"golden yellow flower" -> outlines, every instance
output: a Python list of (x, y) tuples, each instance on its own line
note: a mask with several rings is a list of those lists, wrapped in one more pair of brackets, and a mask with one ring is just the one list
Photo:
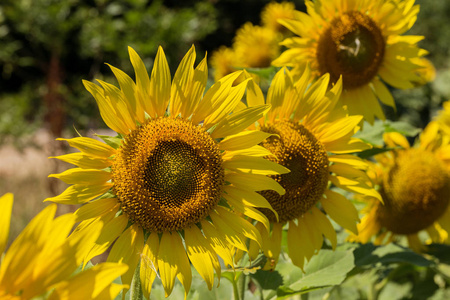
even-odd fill
[[(114, 299), (126, 285), (111, 284), (115, 279), (126, 272), (128, 268), (125, 264), (109, 263), (102, 263), (91, 268), (72, 275), (79, 266), (90, 249), (89, 245), (98, 237), (103, 224), (98, 223), (89, 234), (67, 237), (75, 223), (76, 215), (68, 214), (54, 218), (57, 206), (53, 204), (47, 207), (35, 217), (19, 235), (11, 245), (2, 258), (0, 266), (0, 299), (11, 300), (23, 300), (43, 296), (49, 299)], [(0, 198), (0, 254), (4, 252), (7, 243), (13, 202), (13, 194), (6, 194)]]
[(262, 68), (269, 67), (274, 59), (279, 56), (280, 50), (279, 42), (280, 42), (282, 38), (280, 34), (271, 30), (271, 29), (255, 25), (254, 25), (249, 22), (243, 25), (236, 33), (233, 44), (233, 48), (235, 52), (238, 61), (243, 63), (240, 67), (251, 68)]
[(285, 174), (271, 176), (287, 191), (283, 196), (268, 189), (261, 192), (277, 213), (278, 217), (267, 209), (261, 209), (267, 216), (273, 225), (270, 237), (259, 222), (257, 226), (262, 232), (264, 253), (270, 259), (266, 268), (273, 268), (277, 262), (281, 247), (282, 228), (288, 223), (287, 240), (289, 255), (295, 265), (303, 268), (305, 258), (308, 260), (322, 248), (323, 236), (330, 240), (332, 247), (337, 246), (336, 234), (329, 220), (321, 210), (321, 208), (334, 220), (345, 228), (356, 233), (356, 223), (359, 219), (357, 210), (346, 197), (330, 188), (331, 184), (350, 192), (373, 196), (381, 199), (378, 193), (367, 184), (368, 178), (364, 171), (367, 167), (366, 163), (350, 153), (362, 151), (371, 147), (360, 140), (352, 137), (359, 129), (362, 116), (348, 116), (344, 110), (336, 106), (342, 87), (342, 80), (337, 81), (332, 89), (328, 89), (330, 77), (326, 74), (317, 81), (312, 83), (309, 69), (305, 70), (302, 77), (295, 84), (290, 73), (286, 68), (282, 68), (274, 77), (265, 102), (261, 91), (253, 85), (249, 86), (247, 101), (251, 105), (271, 104), (271, 108), (266, 118), (260, 118), (257, 130), (272, 135), (260, 144), (274, 154), (270, 159), (288, 168), (292, 172)]
[(210, 64), (214, 71), (214, 77), (215, 81), (219, 80), (223, 77), (232, 73), (238, 71), (238, 67), (243, 65), (243, 63), (238, 61), (235, 53), (233, 49), (228, 47), (223, 46), (213, 52), (210, 59)]
[(294, 19), (294, 15), (295, 7), (294, 3), (284, 1), (279, 3), (277, 2), (271, 2), (264, 7), (261, 13), (261, 22), (262, 26), (270, 29), (275, 32), (279, 32), (284, 35), (289, 32), (285, 27), (278, 22), (278, 20), (283, 19)]
[[(220, 279), (221, 269), (218, 256), (222, 258), (226, 266), (234, 266), (232, 252), (235, 247), (247, 252), (246, 237), (261, 244), (260, 232), (243, 217), (268, 221), (255, 207), (271, 208), (269, 203), (255, 191), (259, 190), (252, 182), (261, 176), (289, 172), (285, 168), (263, 158), (269, 151), (254, 151), (265, 137), (256, 131), (243, 131), (267, 112), (269, 107), (265, 105), (255, 106), (232, 113), (240, 102), (251, 79), (234, 86), (233, 82), (241, 75), (242, 70), (225, 76), (205, 92), (208, 71), (205, 57), (194, 69), (196, 54), (193, 46), (182, 60), (172, 80), (163, 49), (159, 48), (150, 78), (142, 61), (135, 51), (129, 47), (131, 62), (135, 70), (136, 82), (119, 69), (110, 66), (119, 83), (120, 88), (99, 80), (100, 86), (84, 80), (85, 86), (97, 101), (102, 118), (109, 127), (119, 133), (118, 137), (103, 137), (107, 144), (90, 138), (80, 137), (65, 140), (81, 152), (56, 157), (79, 167), (51, 175), (71, 185), (61, 195), (45, 200), (66, 204), (86, 204), (77, 211), (78, 221), (82, 221), (75, 234), (87, 231), (98, 222), (104, 222), (105, 226), (91, 251), (84, 259), (88, 261), (93, 257), (104, 252), (115, 241), (107, 261), (124, 261), (131, 268), (122, 278), (123, 283), (130, 283), (136, 268), (140, 262), (140, 277), (143, 293), (148, 299), (155, 276), (160, 277), (167, 296), (171, 293), (177, 276), (188, 294), (191, 283), (191, 263), (212, 289), (215, 273)], [(246, 184), (238, 189), (228, 185), (237, 178)]]
[(337, 1), (327, 0), (318, 0), (314, 1), (306, 0), (307, 14), (296, 11), (295, 20), (284, 19), (279, 22), (299, 37), (286, 38), (281, 44), (289, 48), (284, 52), (272, 63), (276, 66), (292, 66), (295, 70), (300, 70), (308, 63), (316, 77), (329, 72), (331, 79), (334, 84), (342, 75), (343, 81), (342, 104), (347, 105), (350, 114), (361, 114), (369, 123), (373, 123), (375, 117), (386, 119), (378, 100), (387, 105), (395, 108), (394, 100), (385, 83), (397, 88), (405, 89), (414, 87), (413, 82), (420, 82), (420, 77), (416, 71), (419, 67), (414, 60), (427, 52), (418, 48), (417, 43), (424, 37), (401, 35), (413, 26), (420, 6), (414, 4), (414, 0), (383, 0), (379, 1), (365, 0), (358, 1), (350, 0)]
[(384, 205), (376, 201), (369, 201), (363, 211), (364, 215), (361, 222), (358, 226), (359, 235), (351, 238), (352, 240), (366, 243), (374, 236), (376, 245), (392, 241), (399, 236), (406, 236), (411, 248), (416, 251), (420, 251), (423, 247), (418, 235), (422, 231), (426, 231), (433, 242), (441, 243), (448, 242), (448, 235), (450, 228), (450, 210), (448, 205), (450, 198), (450, 146), (448, 137), (444, 137), (439, 134), (439, 125), (435, 122), (430, 122), (420, 137), (412, 147), (404, 136), (395, 132), (384, 134), (385, 146), (399, 148), (376, 156), (376, 162), (371, 165), (371, 174), (374, 184), (379, 185), (379, 191), (382, 196)]

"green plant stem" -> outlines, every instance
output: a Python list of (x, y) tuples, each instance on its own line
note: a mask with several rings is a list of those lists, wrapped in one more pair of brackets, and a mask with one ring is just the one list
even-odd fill
[(234, 300), (240, 300), (240, 295), (238, 290), (237, 281), (233, 278), (234, 279), (230, 282), (232, 282), (233, 290)]
[(244, 300), (245, 296), (246, 286), (246, 282), (247, 276), (243, 273), (242, 273), (238, 280), (239, 280), (240, 298), (240, 300)]
[(130, 289), (130, 300), (142, 300), (144, 299), (141, 287), (140, 278), (140, 264), (138, 264), (135, 270), (131, 284)]

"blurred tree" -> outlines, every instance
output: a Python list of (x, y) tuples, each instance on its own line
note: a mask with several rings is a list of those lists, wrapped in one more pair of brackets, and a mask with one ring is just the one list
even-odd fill
[[(0, 83), (0, 107), (9, 108), (0, 112), (0, 118), (14, 110), (30, 120), (38, 120), (43, 114), (45, 124), (54, 136), (61, 136), (63, 129), (71, 122), (78, 128), (84, 129), (93, 117), (98, 115), (94, 102), (84, 90), (81, 83), (82, 78), (90, 79), (102, 77), (99, 73), (103, 71), (110, 73), (103, 63), (108, 62), (121, 68), (132, 74), (126, 46), (131, 45), (142, 57), (149, 68), (156, 53), (158, 45), (162, 45), (169, 59), (172, 72), (189, 47), (217, 28), (216, 11), (209, 1), (200, 1), (189, 7), (165, 7), (163, 1), (129, 0), (112, 1), (100, 0), (5, 0), (0, 3), (0, 63), (3, 79)], [(0, 124), (1, 136), (20, 133), (8, 131), (12, 127)], [(14, 101), (15, 95), (20, 95), (22, 101)], [(22, 109), (14, 109), (15, 104), (22, 106)], [(23, 122), (17, 119), (13, 122)]]

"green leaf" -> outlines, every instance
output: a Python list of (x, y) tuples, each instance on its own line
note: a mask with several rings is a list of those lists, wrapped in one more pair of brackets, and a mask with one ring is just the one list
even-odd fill
[(384, 246), (374, 246), (373, 244), (369, 243), (360, 246), (354, 250), (355, 262), (356, 267), (373, 267), (376, 263), (380, 263), (384, 265), (387, 265), (395, 263), (408, 263), (417, 266), (427, 267), (434, 263), (433, 262), (425, 258), (420, 254), (416, 253), (411, 250), (392, 243)]
[(108, 145), (115, 149), (118, 149), (120, 146), (122, 142), (122, 139), (118, 137), (113, 137), (105, 135), (100, 135), (96, 134), (96, 136), (100, 138)]
[(318, 289), (340, 284), (345, 280), (347, 273), (351, 271), (354, 267), (354, 261), (353, 250), (339, 251), (326, 250), (322, 249), (318, 255), (312, 257), (312, 258), (305, 268), (305, 272), (298, 281), (294, 282), (290, 286), (280, 287), (277, 292), (278, 297), (289, 297), (293, 295), (306, 293)]
[(262, 289), (267, 290), (275, 290), (283, 284), (283, 278), (281, 275), (278, 271), (273, 271), (257, 270), (255, 274), (251, 274), (250, 277), (258, 282), (258, 283)]
[(421, 132), (421, 129), (415, 127), (406, 122), (400, 121), (395, 121), (397, 122), (386, 120), (387, 121), (376, 120), (373, 125), (368, 124), (370, 123), (365, 122), (362, 130), (356, 133), (354, 137), (361, 139), (366, 142), (372, 145), (377, 146), (381, 146), (384, 144), (383, 137), (383, 133), (388, 132), (397, 132), (410, 137), (416, 136), (417, 134)]

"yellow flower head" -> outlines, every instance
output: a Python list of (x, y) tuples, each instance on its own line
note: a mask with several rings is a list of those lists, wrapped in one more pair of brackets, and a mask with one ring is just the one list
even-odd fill
[(407, 36), (401, 35), (411, 28), (419, 11), (419, 6), (414, 4), (414, 0), (383, 0), (379, 1), (365, 0), (358, 1), (348, 0), (339, 1), (325, 0), (318, 0), (314, 1), (306, 0), (307, 14), (296, 11), (295, 20), (284, 19), (279, 22), (300, 37), (294, 37), (286, 39), (281, 43), (289, 49), (284, 52), (272, 63), (276, 66), (292, 66), (296, 70), (300, 70), (308, 63), (316, 77), (329, 72), (333, 84), (342, 76), (343, 80), (342, 104), (347, 105), (350, 114), (360, 114), (370, 123), (374, 123), (374, 117), (385, 119), (383, 112), (378, 99), (384, 104), (395, 108), (394, 100), (384, 82), (394, 87), (404, 89), (414, 87), (414, 82), (420, 82), (420, 76), (416, 71), (419, 67), (414, 60), (427, 52), (418, 48), (417, 43), (424, 37), (418, 36)]
[(450, 195), (450, 159), (448, 154), (450, 149), (448, 138), (439, 135), (437, 122), (431, 122), (426, 128), (415, 145), (411, 147), (405, 137), (398, 133), (385, 133), (384, 138), (386, 146), (400, 148), (376, 156), (376, 161), (370, 168), (374, 184), (379, 185), (379, 191), (382, 196), (384, 205), (376, 201), (369, 201), (364, 211), (365, 215), (359, 225), (359, 235), (351, 239), (365, 243), (375, 236), (375, 243), (379, 244), (392, 241), (398, 236), (406, 236), (411, 248), (417, 251), (421, 251), (422, 245), (418, 237), (419, 232), (426, 230), (432, 241), (440, 243), (448, 241), (448, 233), (450, 229), (450, 211), (449, 207)]
[[(271, 136), (260, 144), (274, 154), (270, 159), (288, 168), (292, 172), (285, 174), (272, 176), (286, 191), (283, 196), (269, 190), (261, 191), (277, 213), (278, 217), (269, 210), (261, 209), (273, 224), (271, 236), (267, 236), (267, 232), (262, 230), (264, 254), (270, 258), (268, 268), (272, 267), (277, 262), (281, 247), (282, 227), (288, 222), (287, 238), (289, 254), (294, 264), (302, 268), (306, 257), (307, 261), (322, 247), (323, 235), (329, 239), (334, 248), (336, 244), (336, 234), (329, 220), (319, 208), (323, 208), (330, 217), (345, 228), (356, 233), (356, 223), (359, 219), (357, 210), (346, 197), (330, 189), (330, 182), (336, 186), (348, 191), (380, 198), (379, 194), (367, 184), (368, 178), (364, 171), (367, 167), (366, 163), (350, 153), (358, 152), (371, 147), (352, 136), (358, 131), (362, 116), (347, 116), (343, 108), (338, 108), (336, 104), (342, 89), (342, 80), (337, 81), (333, 88), (329, 90), (329, 74), (312, 83), (309, 69), (305, 70), (299, 81), (294, 84), (291, 74), (286, 68), (282, 68), (275, 76), (269, 89), (266, 103), (272, 106), (266, 118), (260, 118), (257, 129)], [(261, 91), (255, 88), (253, 93), (248, 93), (247, 102), (253, 105), (261, 105), (265, 103)]]
[(294, 19), (294, 15), (295, 7), (294, 3), (284, 1), (280, 3), (276, 2), (271, 2), (264, 7), (261, 13), (261, 22), (262, 26), (270, 29), (275, 32), (278, 32), (286, 35), (289, 31), (282, 25), (277, 20), (284, 19)]
[(262, 68), (269, 67), (274, 59), (279, 55), (280, 49), (279, 43), (281, 40), (281, 35), (278, 33), (271, 30), (271, 29), (255, 25), (248, 22), (243, 25), (237, 32), (234, 41), (233, 46), (238, 60), (244, 64), (240, 67), (251, 68)]
[[(51, 175), (71, 185), (60, 195), (46, 200), (67, 204), (86, 204), (76, 212), (81, 223), (76, 233), (87, 231), (98, 222), (104, 222), (105, 226), (91, 251), (84, 258), (85, 262), (102, 253), (117, 239), (109, 255), (108, 261), (124, 261), (131, 268), (122, 278), (122, 282), (129, 284), (139, 262), (141, 285), (145, 296), (149, 297), (152, 284), (156, 276), (160, 277), (167, 296), (171, 293), (176, 276), (181, 282), (188, 294), (191, 283), (191, 263), (212, 289), (215, 271), (219, 279), (221, 271), (218, 254), (228, 266), (234, 266), (231, 252), (236, 248), (246, 251), (245, 237), (261, 244), (261, 235), (244, 217), (268, 221), (255, 207), (270, 207), (269, 203), (257, 193), (259, 187), (251, 183), (261, 176), (289, 172), (285, 168), (263, 158), (268, 152), (255, 153), (255, 147), (266, 137), (254, 131), (243, 131), (266, 113), (270, 106), (260, 105), (233, 112), (240, 102), (251, 79), (232, 85), (243, 71), (236, 72), (222, 78), (205, 93), (207, 74), (206, 56), (194, 69), (196, 54), (193, 46), (184, 57), (172, 80), (163, 49), (159, 48), (150, 78), (142, 61), (134, 50), (129, 48), (130, 59), (135, 71), (136, 82), (119, 69), (111, 66), (121, 88), (99, 80), (100, 86), (84, 80), (84, 85), (97, 101), (102, 118), (109, 127), (119, 133), (118, 137), (104, 137), (105, 143), (86, 137), (67, 139), (69, 144), (82, 152), (56, 157), (79, 167)], [(229, 193), (229, 183), (237, 180), (249, 183)]]
[[(128, 267), (124, 264), (110, 263), (103, 263), (74, 275), (72, 275), (82, 262), (84, 256), (90, 250), (89, 246), (99, 235), (102, 226), (99, 222), (89, 234), (67, 237), (75, 223), (76, 215), (68, 214), (55, 218), (56, 204), (47, 207), (32, 220), (11, 245), (1, 261), (0, 268), (0, 299), (23, 300), (45, 295), (49, 299), (113, 299), (126, 285), (111, 284), (113, 280), (127, 271)], [(0, 198), (0, 256), (6, 247), (9, 230), (13, 200), (12, 194), (6, 194)]]
[(216, 50), (211, 54), (210, 62), (211, 66), (214, 70), (214, 77), (215, 81), (219, 80), (223, 77), (232, 73), (238, 70), (237, 67), (241, 66), (244, 64), (238, 61), (235, 53), (233, 49), (223, 46)]

